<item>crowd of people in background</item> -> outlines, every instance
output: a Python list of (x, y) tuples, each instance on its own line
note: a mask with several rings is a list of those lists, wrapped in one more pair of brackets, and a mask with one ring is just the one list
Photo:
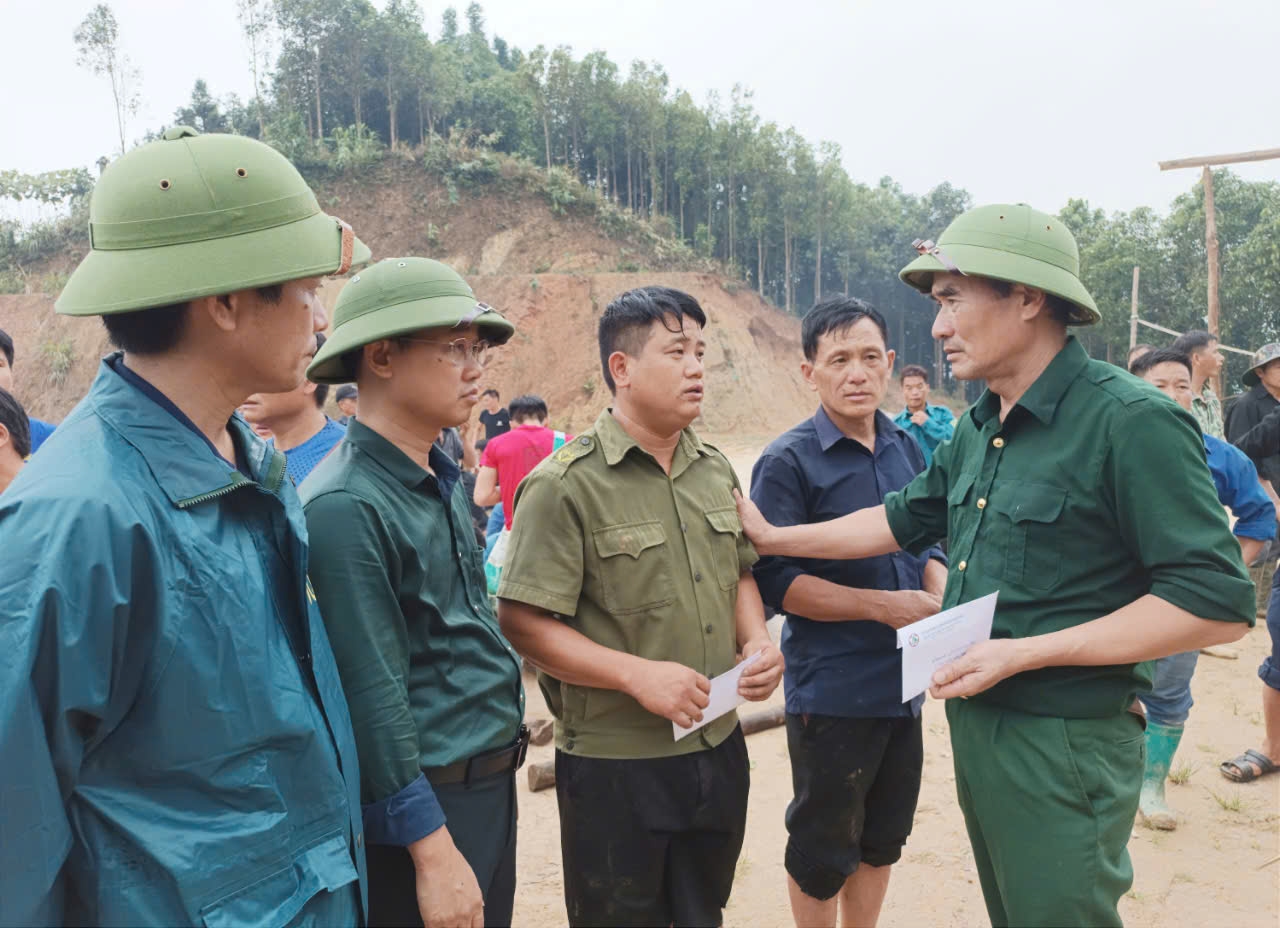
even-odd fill
[[(1132, 375), (1089, 357), (1071, 330), (1102, 318), (1079, 278), (1076, 241), (1054, 218), (1023, 205), (980, 206), (959, 216), (936, 241), (918, 241), (899, 278), (939, 304), (933, 329), (956, 379), (985, 381), (983, 397), (962, 413), (931, 402), (931, 371), (911, 364), (898, 373), (905, 409), (883, 411), (897, 361), (882, 314), (852, 296), (820, 302), (803, 317), (799, 368), (818, 408), (763, 450), (746, 499), (729, 460), (693, 428), (704, 405), (707, 313), (690, 294), (657, 285), (627, 290), (608, 303), (595, 332), (610, 404), (578, 435), (551, 428), (546, 400), (528, 393), (503, 404), (485, 369), (516, 328), (449, 266), (413, 255), (376, 261), (346, 223), (324, 214), (293, 165), (258, 141), (178, 128), (116, 160), (93, 191), (93, 247), (58, 298), (58, 312), (101, 317), (113, 345), (86, 396), (57, 428), (29, 418), (13, 396), (14, 342), (0, 331), (0, 653), (0, 833), (29, 838), (0, 842), (0, 923), (510, 925), (518, 889), (516, 775), (529, 749), (522, 661), (528, 660), (553, 718), (565, 909), (570, 925), (720, 924), (738, 870), (752, 769), (737, 713), (711, 714), (712, 680), (738, 667), (737, 697), (765, 701), (783, 684), (792, 785), (782, 857), (797, 925), (875, 924), (914, 821), (924, 759), (921, 695), (903, 701), (898, 628), (998, 592), (993, 634), (932, 676), (931, 695), (946, 701), (958, 798), (992, 924), (1119, 924), (1118, 901), (1134, 880), (1126, 845), (1136, 816), (1155, 829), (1177, 826), (1163, 786), (1189, 714), (1199, 651), (1238, 640), (1260, 611), (1245, 564), (1273, 562), (1280, 452), (1280, 344), (1262, 347), (1226, 415), (1211, 384), (1223, 365), (1216, 338), (1203, 331), (1130, 355)], [(1265, 613), (1274, 648), (1261, 669), (1266, 740), (1220, 766), (1237, 783), (1274, 773), (1280, 750), (1280, 588), (1272, 581)], [(330, 315), (317, 298), (324, 276), (351, 274)], [(765, 625), (770, 613), (786, 615), (779, 644)]]

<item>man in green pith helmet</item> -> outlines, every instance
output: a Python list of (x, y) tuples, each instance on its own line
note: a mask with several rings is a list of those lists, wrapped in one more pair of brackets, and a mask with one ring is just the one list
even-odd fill
[(1207, 467), (1199, 428), (1189, 414), (1118, 368), (1090, 359), (1068, 328), (1100, 321), (1094, 301), (1079, 280), (1077, 243), (1059, 220), (1022, 204), (979, 207), (958, 216), (937, 241), (915, 242), (919, 257), (901, 271), (901, 278), (939, 304), (933, 328), (957, 379), (987, 381), (987, 390), (958, 423), (953, 441), (939, 447), (929, 468), (883, 506), (817, 525), (775, 528), (747, 501), (741, 503), (745, 527), (762, 554), (862, 558), (903, 548), (916, 553), (949, 536), (952, 557), (943, 609), (999, 591), (992, 636), (935, 674), (931, 693), (947, 701), (957, 786), (990, 918), (995, 925), (1120, 925), (1117, 903), (1133, 882), (1126, 845), (1137, 813), (1144, 766), (1144, 719), (1133, 711), (1136, 695), (1151, 690), (1152, 659), (1239, 639), (1254, 620), (1253, 593)]
[(466, 422), (480, 399), (479, 383), (489, 350), (509, 340), (515, 327), (479, 301), (456, 271), (436, 261), (414, 257), (383, 260), (350, 280), (334, 307), (335, 327), (307, 373), (315, 383), (357, 382), (361, 406), (342, 443), (312, 472), (302, 490), (315, 567), (314, 582), (350, 707), (359, 748), (369, 871), (369, 923), (377, 925), (510, 926), (515, 892), (516, 812), (515, 773), (523, 761), (528, 742), (519, 658), (502, 635), (489, 604), (481, 553), (459, 467), (435, 441), (441, 430)]
[(301, 176), (276, 150), (253, 140), (179, 128), (123, 156), (105, 171), (90, 201), (90, 249), (55, 305), (63, 315), (101, 316), (118, 351), (104, 359), (88, 394), (4, 495), (0, 514), (0, 791), (0, 924), (356, 924), (363, 921), (364, 843), (355, 742), (335, 662), (307, 578), (308, 553), (301, 505), (285, 472), (285, 459), (258, 439), (234, 410), (251, 394), (299, 387), (327, 317), (315, 293), (322, 279), (370, 257), (348, 226), (324, 214)]

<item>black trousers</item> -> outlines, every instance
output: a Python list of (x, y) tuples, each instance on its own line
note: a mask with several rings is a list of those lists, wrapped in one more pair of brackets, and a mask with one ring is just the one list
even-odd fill
[(750, 766), (743, 731), (739, 728), (716, 748), (674, 757), (613, 760), (556, 753), (556, 785), (559, 809), (567, 918), (571, 926), (719, 926), (729, 897), (745, 831)]
[[(475, 781), (468, 785), (456, 784), (435, 787), (436, 796), (445, 813), (449, 832), (455, 844), (474, 872), (484, 897), (486, 928), (506, 928), (511, 925), (516, 881), (516, 842), (517, 808), (514, 773), (508, 772)], [(420, 928), (423, 923), (417, 902), (415, 868), (405, 847), (369, 844), (366, 849), (369, 885), (369, 928), (384, 926), (409, 926)]]

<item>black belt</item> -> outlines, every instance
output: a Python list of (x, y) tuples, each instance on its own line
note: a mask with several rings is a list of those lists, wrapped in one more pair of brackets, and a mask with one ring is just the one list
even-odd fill
[(505, 747), (475, 755), (470, 758), (440, 767), (423, 768), (423, 772), (433, 786), (460, 784), (468, 784), (476, 780), (502, 773), (513, 772), (521, 768), (525, 761), (530, 737), (529, 728), (522, 723), (514, 743)]

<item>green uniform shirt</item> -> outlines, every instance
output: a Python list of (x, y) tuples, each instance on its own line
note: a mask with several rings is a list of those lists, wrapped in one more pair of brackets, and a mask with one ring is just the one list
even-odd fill
[[(686, 428), (674, 453), (670, 475), (634, 441), (606, 409), (590, 430), (545, 460), (521, 483), (499, 596), (550, 611), (590, 639), (606, 647), (656, 661), (675, 661), (712, 678), (734, 667), (737, 650), (735, 611), (739, 578), (759, 557), (743, 534), (731, 490), (739, 485), (729, 460)], [(690, 753), (719, 745), (738, 725), (735, 712), (675, 742), (670, 721), (650, 713), (625, 693), (568, 684), (541, 673), (539, 682), (556, 721), (556, 747), (570, 754), (606, 758), (649, 758)]]
[(345, 438), (300, 487), (310, 539), (310, 575), (338, 665), (355, 729), (361, 772), (363, 803), (378, 802), (402, 790), (419, 776), (423, 767), (442, 766), (513, 742), (523, 717), (524, 698), (519, 658), (502, 635), (488, 602), (482, 559), (458, 471), (439, 449), (432, 450), (433, 477), (387, 439), (353, 419)]
[[(999, 397), (988, 391), (959, 421), (953, 441), (939, 447), (930, 467), (903, 490), (886, 498), (886, 514), (895, 538), (909, 551), (919, 552), (946, 535), (951, 563), (943, 608), (1000, 591), (992, 637), (1022, 638), (1056, 631), (1100, 618), (1150, 593), (1205, 619), (1253, 623), (1255, 598), (1205, 460), (1203, 440), (1193, 418), (1152, 388), (1109, 364), (1091, 360), (1073, 336), (1001, 423)], [(1150, 690), (1152, 663), (1134, 665), (1046, 668), (1015, 675), (975, 698), (1028, 713), (1075, 718), (1102, 717), (1124, 710), (1139, 691)]]
[(1192, 396), (1192, 411), (1203, 432), (1219, 439), (1225, 440), (1223, 415), (1221, 403), (1217, 395), (1208, 381), (1206, 381), (1199, 395)]

